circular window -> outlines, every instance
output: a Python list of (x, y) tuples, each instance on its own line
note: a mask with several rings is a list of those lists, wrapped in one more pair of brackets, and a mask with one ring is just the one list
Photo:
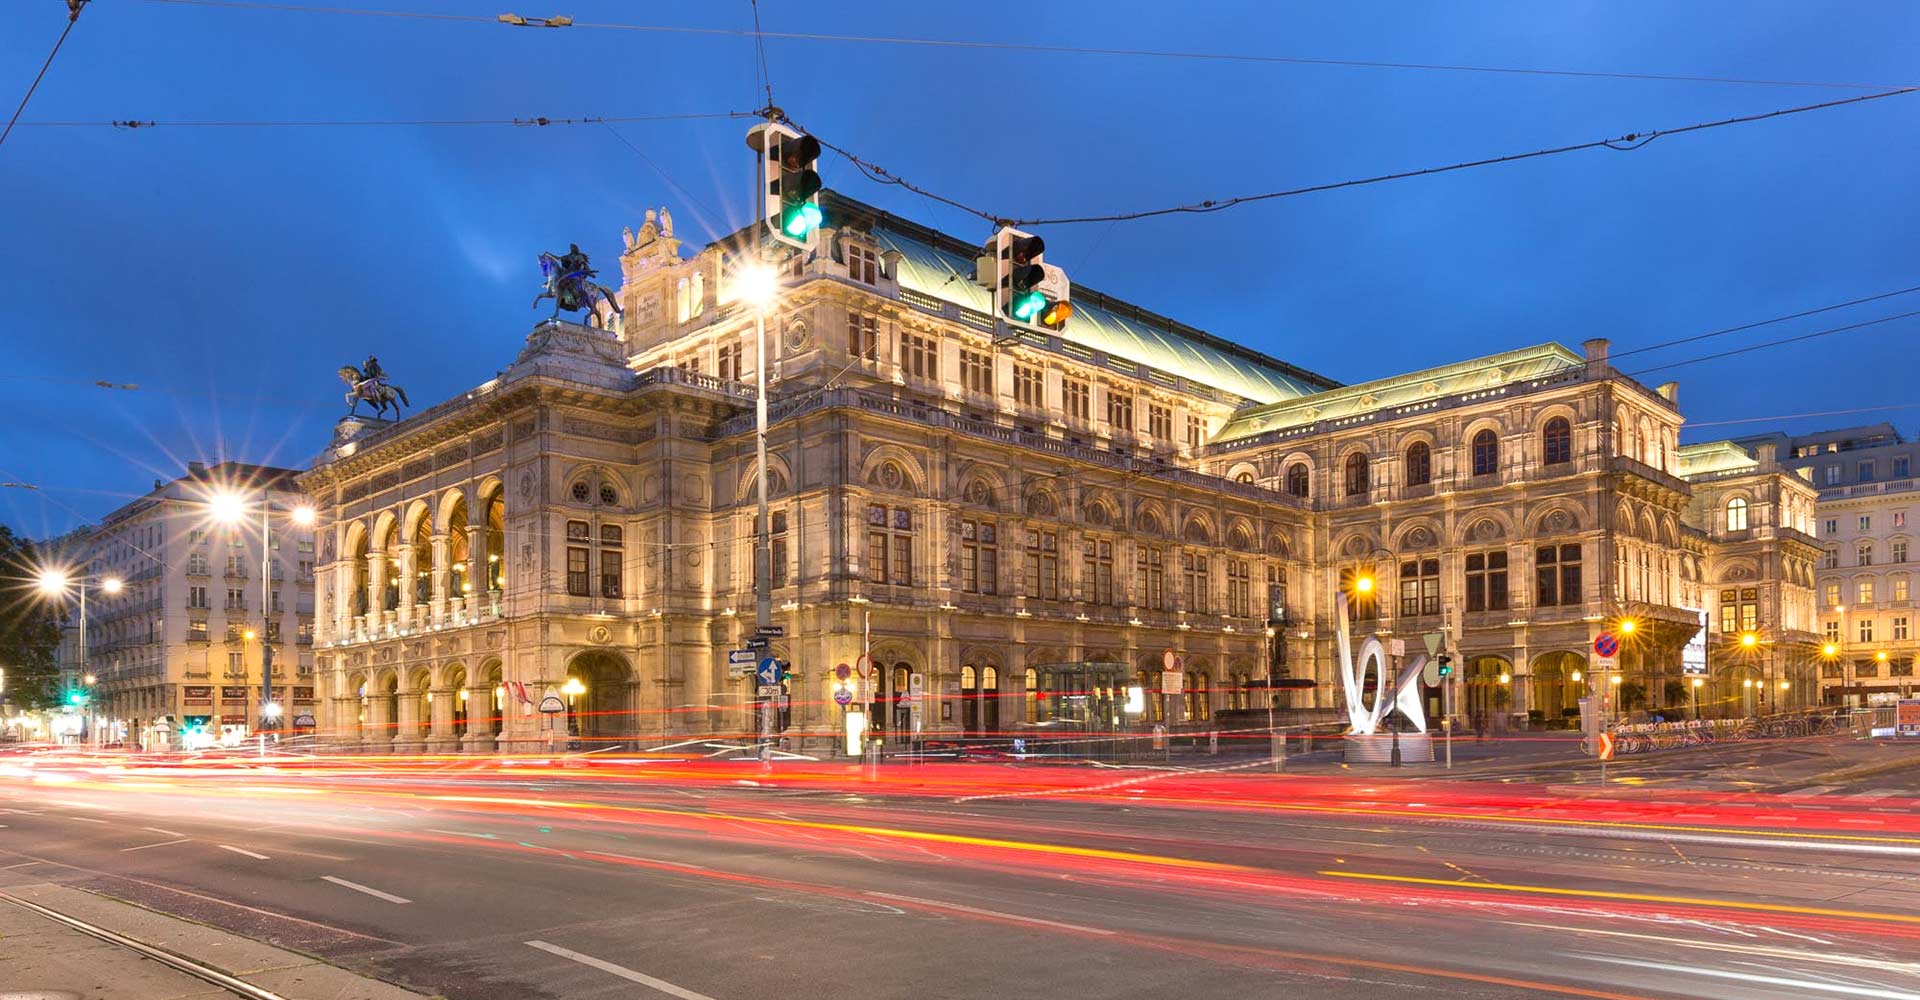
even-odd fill
[(570, 491), (573, 500), (577, 502), (586, 502), (589, 497), (589, 488), (586, 482), (582, 481), (573, 484)]
[(601, 484), (599, 491), (599, 498), (601, 503), (607, 505), (615, 505), (618, 501), (617, 493), (613, 486), (609, 484)]

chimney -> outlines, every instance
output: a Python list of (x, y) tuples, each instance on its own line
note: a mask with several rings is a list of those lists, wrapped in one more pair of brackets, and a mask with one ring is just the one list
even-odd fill
[(195, 478), (204, 477), (206, 471), (206, 467), (204, 463), (199, 461), (190, 461), (187, 467), (188, 475)]
[(1777, 445), (1773, 443), (1760, 443), (1756, 449), (1756, 457), (1762, 470), (1769, 470), (1775, 467), (1777, 460)]
[(1594, 338), (1583, 342), (1583, 349), (1588, 363), (1604, 364), (1608, 359), (1610, 341), (1605, 338)]
[(1660, 396), (1669, 402), (1677, 406), (1678, 385), (1677, 381), (1669, 381), (1659, 386), (1656, 390)]

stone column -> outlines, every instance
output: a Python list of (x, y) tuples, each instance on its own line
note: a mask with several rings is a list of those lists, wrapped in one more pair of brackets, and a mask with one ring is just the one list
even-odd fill
[(429, 730), (426, 749), (432, 753), (446, 753), (456, 749), (458, 741), (454, 731), (454, 714), (457, 691), (447, 688), (436, 688), (431, 691)]
[(390, 751), (393, 733), (392, 722), (388, 712), (389, 706), (383, 693), (371, 693), (365, 702), (366, 718), (362, 728), (362, 742), (367, 748), (380, 752)]
[(395, 583), (398, 590), (398, 621), (403, 628), (412, 625), (415, 595), (415, 575), (416, 554), (414, 545), (408, 542), (398, 544), (398, 579)]
[(423, 743), (419, 730), (420, 720), (419, 692), (402, 690), (397, 698), (398, 718), (392, 747), (396, 753), (417, 753), (422, 749)]
[(469, 508), (470, 520), (467, 527), (469, 559), (468, 579), (473, 589), (470, 595), (469, 614), (478, 617), (485, 608), (492, 606), (489, 592), (491, 572), (488, 561), (489, 529), (484, 519), (485, 513), (484, 508)]
[(449, 535), (443, 531), (431, 535), (431, 571), (432, 591), (430, 605), (430, 620), (436, 624), (443, 622), (446, 614), (450, 583)]
[(333, 697), (325, 699), (326, 703), (332, 705), (332, 730), (324, 730), (329, 741), (344, 748), (350, 748), (361, 745), (365, 731), (359, 718), (360, 704), (358, 697)]
[(370, 550), (368, 554), (368, 572), (367, 617), (369, 634), (378, 633), (377, 625), (383, 618), (385, 607), (384, 595), (389, 566), (385, 550)]
[(496, 747), (495, 736), (499, 710), (494, 707), (492, 688), (476, 686), (475, 678), (469, 678), (469, 696), (467, 704), (467, 730), (464, 740), (464, 750), (468, 753), (493, 753)]

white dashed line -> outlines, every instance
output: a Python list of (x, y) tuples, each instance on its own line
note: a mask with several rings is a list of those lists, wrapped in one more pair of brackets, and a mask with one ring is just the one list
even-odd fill
[(409, 904), (411, 900), (347, 880), (326, 874), (322, 879), (331, 883), (363, 893), (395, 904)]
[(182, 838), (174, 840), (153, 843), (120, 849), (122, 853), (127, 852), (145, 850), (151, 848), (187, 842), (191, 838)]
[(1097, 928), (979, 908), (953, 903), (874, 891), (867, 891), (865, 896), (911, 903), (942, 909), (1042, 926), (1046, 926), (1086, 933), (1107, 936), (1115, 934), (1113, 930)]
[(524, 942), (529, 946), (599, 970), (683, 1000), (714, 1000), (710, 997), (637, 971), (539, 940)]
[(221, 844), (216, 846), (222, 849), (258, 860), (271, 860), (268, 856), (230, 845)]
[(142, 828), (151, 832), (159, 833), (163, 835), (175, 837), (184, 837), (186, 835), (177, 831), (173, 831), (161, 828), (147, 826)]
[(109, 821), (102, 819), (78, 816), (66, 816), (65, 819), (72, 821), (92, 823), (106, 825)]

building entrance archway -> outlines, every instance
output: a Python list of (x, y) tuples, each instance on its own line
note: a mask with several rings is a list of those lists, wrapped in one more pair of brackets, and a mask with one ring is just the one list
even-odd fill
[(1469, 725), (1475, 730), (1483, 732), (1491, 728), (1511, 703), (1511, 661), (1498, 655), (1481, 655), (1470, 658), (1463, 675), (1463, 709)]
[(1532, 661), (1530, 685), (1530, 707), (1540, 711), (1545, 724), (1552, 726), (1560, 724), (1566, 718), (1578, 718), (1578, 699), (1587, 692), (1586, 661), (1580, 654), (1567, 651), (1543, 653)]
[(581, 654), (570, 663), (562, 691), (568, 703), (568, 731), (570, 738), (579, 740), (589, 749), (600, 749), (637, 736), (637, 725), (630, 701), (632, 670), (625, 658), (611, 652), (594, 651)]

